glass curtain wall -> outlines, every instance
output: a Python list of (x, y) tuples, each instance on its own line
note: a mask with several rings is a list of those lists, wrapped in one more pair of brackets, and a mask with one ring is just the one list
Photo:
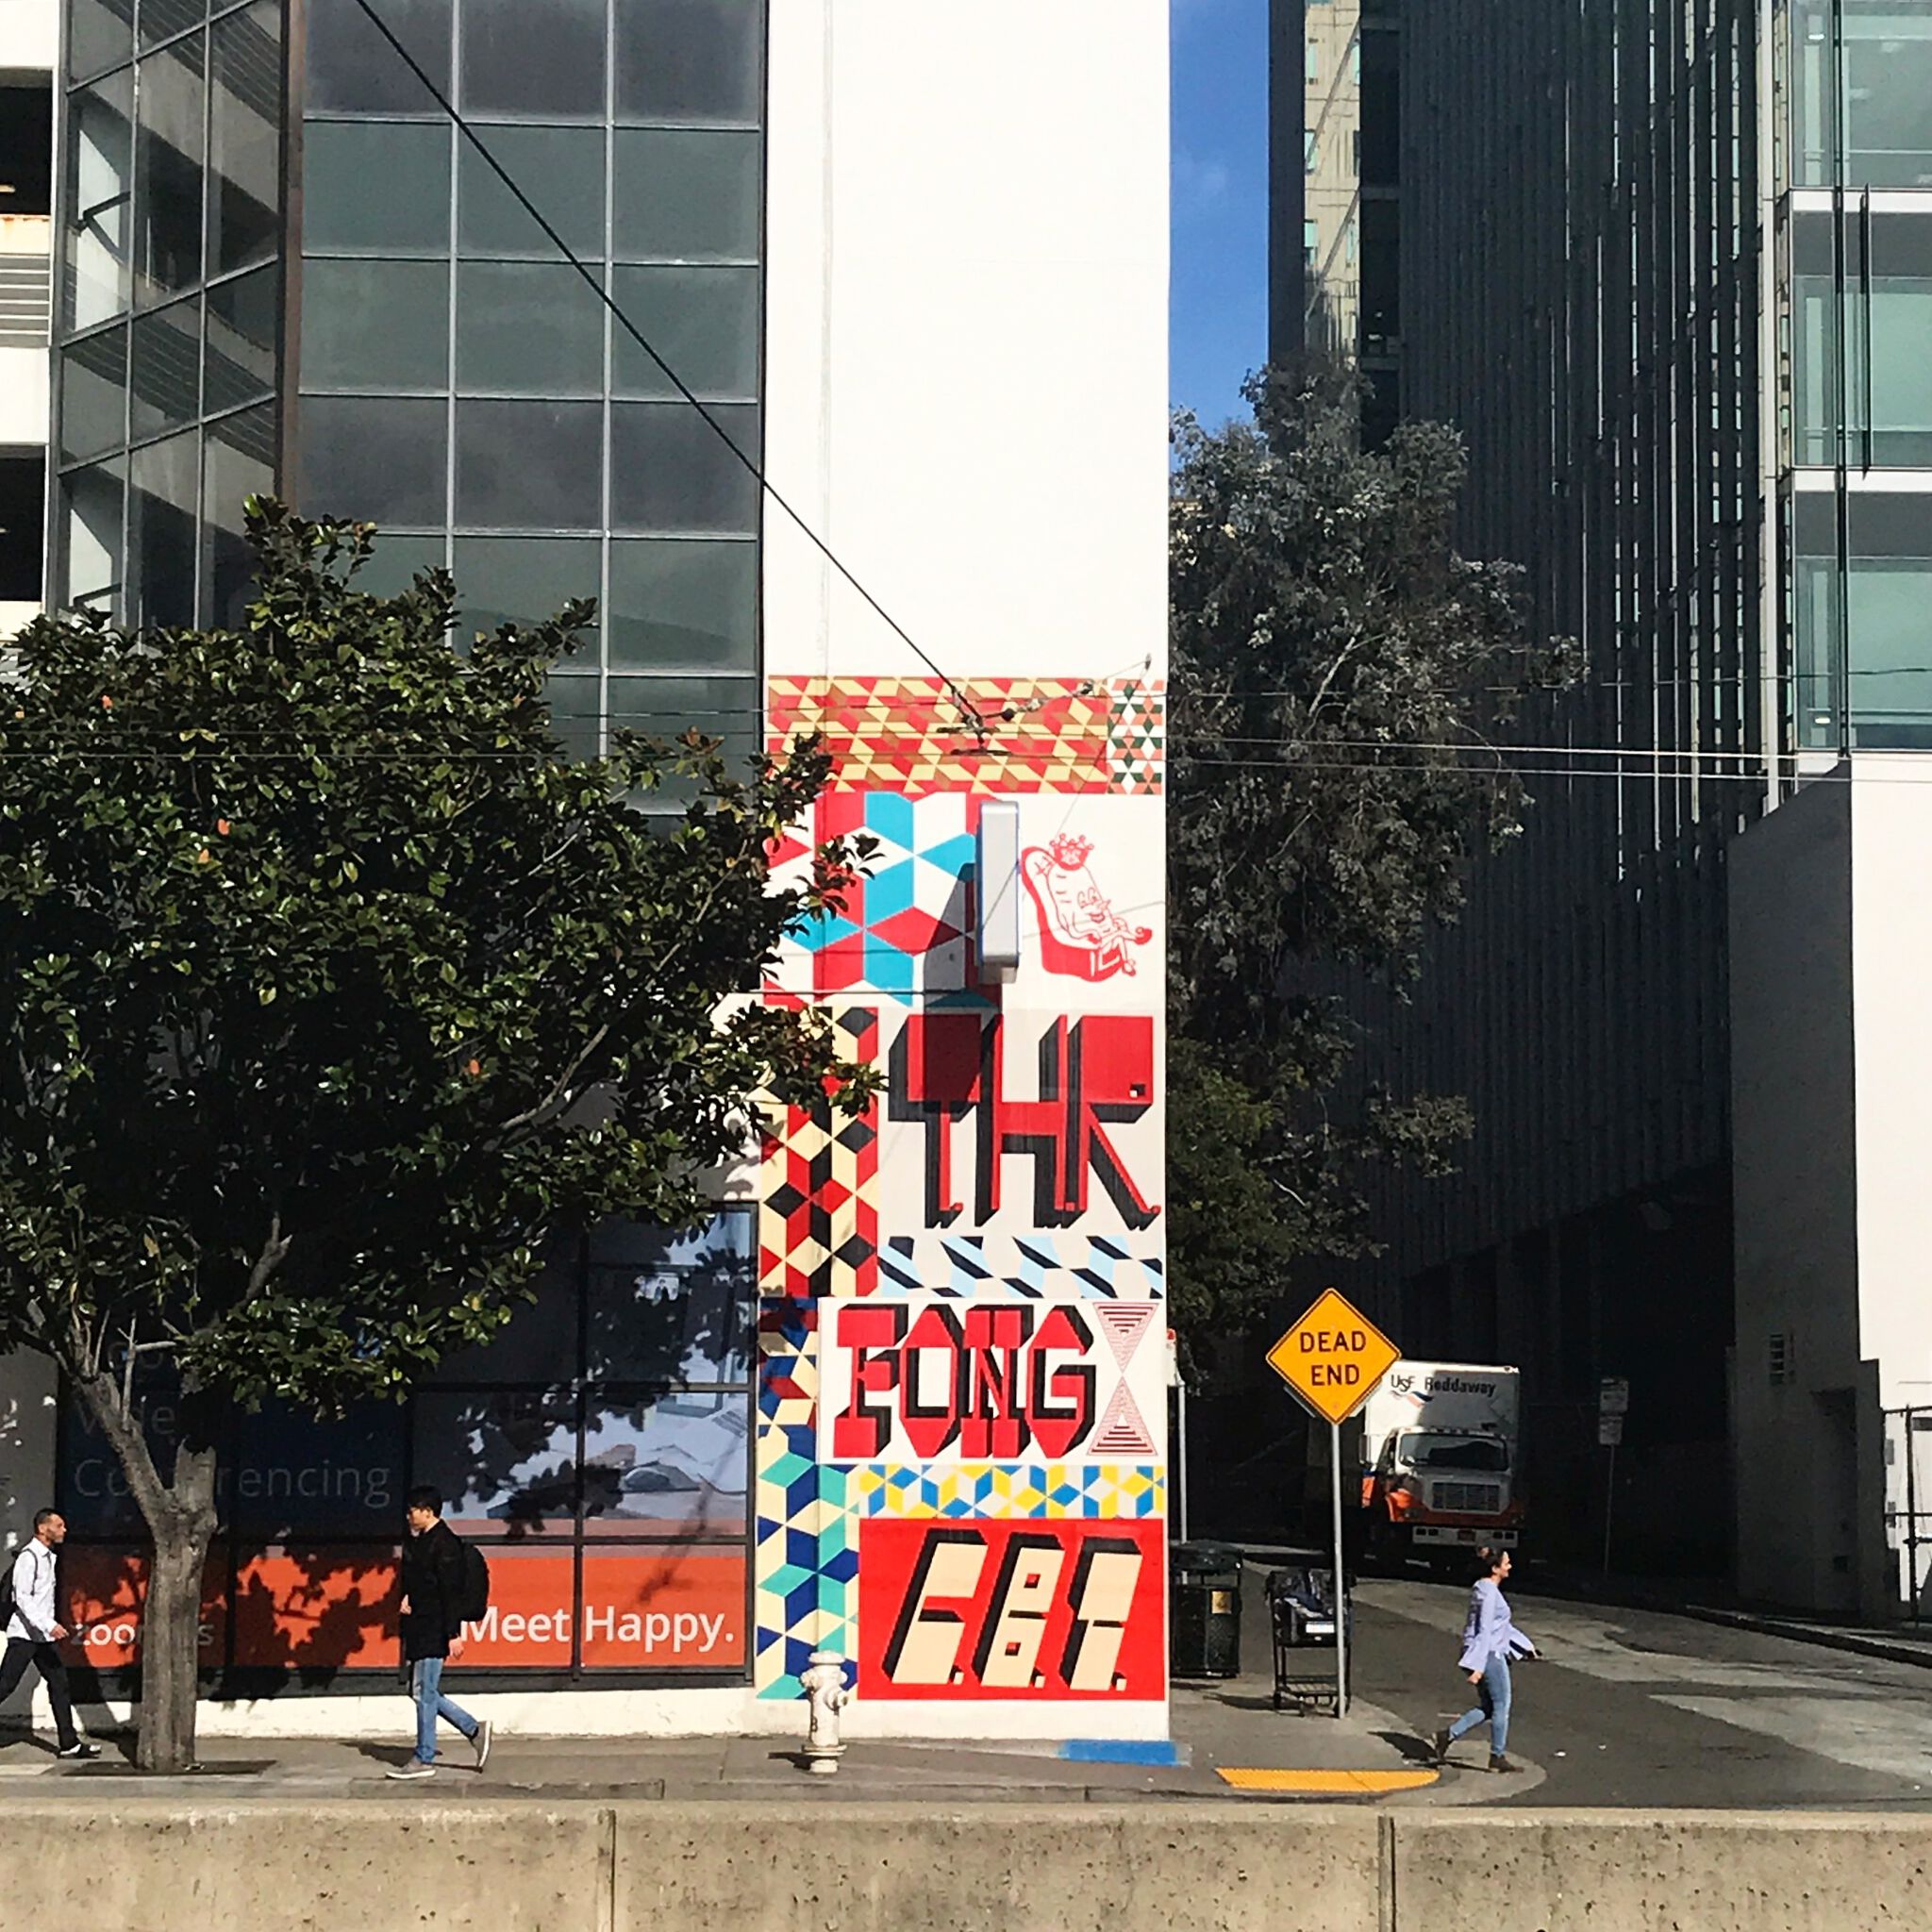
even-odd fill
[(1790, 620), (1795, 741), (1802, 747), (1834, 750), (1932, 747), (1932, 5), (1923, 0), (1795, 0), (1788, 61), (1790, 178), (1784, 229), (1790, 354), (1787, 460), (1793, 472), (1786, 518), (1791, 567)]
[(136, 626), (232, 622), (245, 598), (249, 562), (241, 534), (242, 499), (275, 487), (283, 59), (281, 0), (210, 8), (204, 0), (75, 0), (69, 8), (57, 333), (57, 601), (103, 608)]
[[(310, 0), (303, 87), (298, 491), (304, 510), (363, 517), (383, 526), (373, 587), (389, 588), (429, 563), (448, 564), (459, 589), (462, 634), (546, 616), (572, 595), (599, 599), (601, 627), (553, 681), (553, 704), (565, 737), (593, 753), (613, 725), (669, 735), (695, 726), (741, 752), (757, 743), (759, 493), (754, 479), (642, 350), (351, 0)], [(748, 456), (759, 456), (764, 0), (546, 0), (542, 32), (531, 33), (528, 0), (385, 0), (384, 17), (530, 201)]]

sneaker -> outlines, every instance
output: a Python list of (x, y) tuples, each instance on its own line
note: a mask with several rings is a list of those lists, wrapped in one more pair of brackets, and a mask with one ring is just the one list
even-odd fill
[(490, 1754), (492, 1737), (492, 1729), (490, 1721), (479, 1721), (471, 1740), (475, 1753), (475, 1769), (480, 1773), (485, 1769)]
[(393, 1780), (415, 1780), (432, 1777), (435, 1774), (435, 1765), (412, 1759), (404, 1765), (391, 1769), (386, 1774), (387, 1777)]
[(1450, 1731), (1446, 1727), (1436, 1731), (1432, 1740), (1433, 1759), (1439, 1767), (1446, 1762), (1448, 1751), (1452, 1741)]
[(1513, 1774), (1520, 1772), (1521, 1767), (1502, 1755), (1492, 1754), (1489, 1760), (1489, 1771), (1493, 1774)]
[(84, 1739), (72, 1743), (58, 1748), (56, 1755), (61, 1759), (93, 1759), (101, 1756), (101, 1746)]

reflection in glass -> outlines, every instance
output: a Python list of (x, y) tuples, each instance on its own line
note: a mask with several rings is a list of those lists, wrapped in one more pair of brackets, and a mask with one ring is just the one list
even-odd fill
[(604, 0), (544, 0), (540, 31), (533, 28), (529, 0), (465, 0), (462, 18), (462, 109), (471, 116), (516, 115), (550, 119), (602, 119), (605, 100), (606, 15)]
[(677, 1234), (629, 1223), (611, 1223), (591, 1234), (587, 1374), (595, 1380), (747, 1384), (749, 1378), (751, 1314), (756, 1290), (750, 1213), (730, 1209), (700, 1228)]
[[(758, 365), (759, 276), (756, 267), (621, 266), (614, 270), (613, 294), (621, 308), (688, 388), (704, 399), (751, 399), (756, 396)], [(670, 397), (676, 392), (660, 369), (624, 329), (613, 329), (613, 381), (615, 393), (625, 396)]]
[(214, 415), (271, 393), (275, 388), (279, 324), (278, 300), (279, 268), (273, 265), (210, 288), (207, 296), (205, 391), (204, 411)]
[(552, 731), (573, 758), (592, 759), (602, 756), (602, 680), (593, 671), (575, 673), (567, 666), (549, 675), (544, 694), (550, 709)]
[(611, 667), (637, 670), (752, 673), (755, 669), (758, 562), (757, 544), (747, 541), (619, 540), (612, 543), (609, 597), (606, 625)]
[(303, 269), (301, 350), (303, 383), (315, 388), (353, 388), (365, 391), (444, 389), (447, 381), (449, 318), (449, 268), (445, 261), (308, 258)]
[[(748, 532), (757, 528), (758, 491), (757, 478), (706, 419), (685, 404), (614, 404), (611, 414), (612, 527), (640, 532)], [(758, 410), (747, 406), (719, 405), (707, 411), (740, 452), (755, 464), (759, 455)]]
[(1793, 0), (1790, 27), (1796, 151), (1793, 161), (1796, 185), (1836, 185), (1912, 188), (1932, 184), (1932, 127), (1924, 108), (1932, 94), (1932, 14), (1896, 0)]
[(130, 330), (131, 353), (129, 421), (131, 437), (137, 441), (195, 419), (199, 408), (200, 300), (192, 298), (136, 319)]
[(652, 5), (620, 4), (616, 9), (617, 118), (672, 122), (756, 122), (759, 111), (763, 10), (754, 0), (654, 0)]
[[(495, 126), (479, 131), (489, 149), (545, 219), (579, 258), (600, 260), (604, 255), (605, 136), (598, 128)], [(555, 261), (556, 246), (469, 142), (464, 142), (459, 168), (459, 244), (466, 255), (525, 257)]]
[(60, 444), (62, 460), (80, 460), (121, 446), (125, 439), (127, 335), (125, 327), (116, 327), (75, 342), (61, 357)]
[(130, 579), (136, 592), (130, 621), (142, 628), (188, 625), (194, 622), (197, 532), (199, 432), (192, 430), (133, 452), (129, 499), (127, 545)]
[(601, 395), (603, 388), (605, 308), (598, 295), (570, 264), (525, 262), (464, 262), (459, 271), (457, 325), (457, 370), (458, 389), (467, 393), (494, 391), (563, 397)]
[(507, 528), (596, 528), (601, 521), (601, 407), (593, 403), (470, 400), (457, 404), (457, 522), (466, 525)]
[(117, 613), (121, 607), (123, 519), (126, 458), (120, 457), (65, 475), (61, 481), (64, 602), (72, 606), (87, 605)]
[[(458, 537), (455, 546), (455, 571), (460, 612), (460, 633), (466, 640), (476, 632), (491, 632), (508, 622), (528, 626), (554, 615), (572, 598), (597, 598), (601, 545), (596, 538)], [(595, 664), (595, 641), (591, 635), (575, 661)]]
[(140, 0), (140, 42), (143, 49), (192, 28), (207, 16), (208, 10), (208, 0)]
[(446, 498), (447, 411), (441, 401), (398, 398), (315, 397), (302, 399), (299, 502), (306, 515), (330, 514), (407, 526), (441, 525)]
[(133, 0), (69, 0), (67, 10), (68, 73), (73, 79), (93, 75), (130, 58), (132, 46)]
[(599, 1534), (691, 1539), (743, 1534), (749, 1471), (749, 1399), (743, 1391), (642, 1395), (628, 1404), (606, 1396), (586, 1417), (582, 1488), (584, 1518)]
[[(305, 122), (303, 129), (303, 244), (306, 251), (446, 256), (449, 245), (449, 177), (451, 131), (444, 125)], [(381, 183), (381, 192), (371, 192), (371, 183)]]
[[(511, 1322), (488, 1345), (456, 1350), (443, 1358), (434, 1378), (444, 1383), (568, 1383), (577, 1374), (579, 1306), (578, 1243), (575, 1239), (559, 1238), (554, 1242), (534, 1288), (534, 1303), (517, 1302)], [(408, 575), (393, 560), (398, 550), (406, 553), (429, 540), (380, 537), (376, 545), (377, 582), (371, 584), (366, 572), (356, 579), (359, 587), (383, 591), (403, 588)], [(441, 540), (437, 540), (434, 558), (419, 558), (414, 567), (442, 562)]]
[(274, 460), (275, 409), (270, 404), (217, 422), (207, 429), (204, 458), (203, 515), (202, 622), (221, 627), (242, 628), (246, 606), (254, 594), (254, 558), (244, 540), (243, 502), (251, 494), (272, 494), (275, 487)]
[(212, 77), (210, 103), (208, 274), (217, 276), (274, 255), (279, 233), (281, 75), (281, 0), (258, 0), (258, 4), (216, 21), (210, 29)]
[(692, 730), (717, 742), (733, 775), (742, 775), (742, 761), (758, 747), (760, 692), (756, 679), (613, 675), (608, 679), (608, 705), (609, 725), (664, 738)]
[[(441, 536), (399, 535), (386, 530), (377, 537), (373, 555), (355, 578), (356, 589), (372, 595), (391, 596), (408, 589), (417, 574), (444, 566), (446, 545)], [(487, 1371), (454, 1374), (447, 1379), (492, 1379)], [(461, 1351), (461, 1358), (473, 1362), (483, 1351)], [(539, 1379), (547, 1379), (549, 1372), (538, 1367), (535, 1373)], [(445, 1362), (445, 1369), (460, 1360), (454, 1356)], [(500, 1379), (513, 1378), (508, 1371)]]
[(125, 71), (91, 88), (75, 91), (68, 101), (66, 177), (74, 192), (68, 220), (63, 318), (68, 330), (84, 329), (125, 310), (128, 305), (131, 179), (132, 74)]
[(194, 285), (202, 276), (202, 174), (204, 95), (202, 36), (196, 35), (144, 58), (140, 64), (135, 173), (135, 264), (138, 303), (157, 302)]
[(760, 146), (757, 132), (673, 129), (619, 129), (614, 136), (615, 253), (620, 259), (672, 262), (750, 261), (757, 258), (759, 225)]
[(445, 1499), (445, 1518), (457, 1528), (514, 1538), (573, 1535), (576, 1509), (576, 1429), (575, 1398), (567, 1393), (543, 1391), (459, 1392), (438, 1391), (418, 1395), (414, 1407), (413, 1481), (436, 1485)]
[[(342, 111), (414, 115), (441, 122), (442, 110), (354, 0), (308, 0), (305, 75), (307, 109), (311, 112)], [(445, 96), (450, 87), (451, 0), (382, 0), (380, 17)]]

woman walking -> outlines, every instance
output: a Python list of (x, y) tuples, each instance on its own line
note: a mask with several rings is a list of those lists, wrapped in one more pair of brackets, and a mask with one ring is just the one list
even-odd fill
[(1519, 1769), (1506, 1756), (1511, 1707), (1511, 1661), (1539, 1655), (1535, 1645), (1515, 1626), (1501, 1587), (1512, 1570), (1510, 1551), (1485, 1548), (1477, 1552), (1480, 1574), (1471, 1592), (1460, 1666), (1477, 1688), (1479, 1702), (1434, 1738), (1436, 1762), (1444, 1762), (1449, 1745), (1487, 1721), (1491, 1727), (1490, 1772), (1508, 1774)]

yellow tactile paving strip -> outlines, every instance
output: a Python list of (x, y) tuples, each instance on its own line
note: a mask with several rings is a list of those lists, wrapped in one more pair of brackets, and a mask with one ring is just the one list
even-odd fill
[(1312, 1795), (1383, 1794), (1424, 1788), (1438, 1781), (1440, 1774), (1433, 1770), (1374, 1771), (1220, 1768), (1217, 1774), (1234, 1789), (1245, 1790), (1292, 1792)]

